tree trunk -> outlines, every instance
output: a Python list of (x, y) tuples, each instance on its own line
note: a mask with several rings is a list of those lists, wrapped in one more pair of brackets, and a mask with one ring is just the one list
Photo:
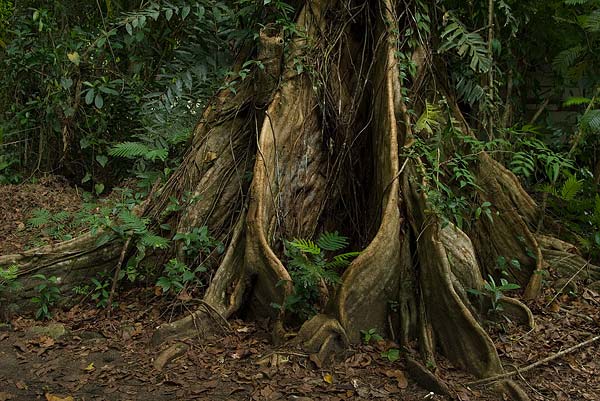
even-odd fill
[[(160, 327), (153, 338), (156, 344), (170, 338), (197, 334), (198, 328), (210, 329), (215, 311), (226, 319), (235, 314), (248, 318), (271, 317), (276, 341), (284, 338), (286, 312), (272, 307), (272, 303), (282, 304), (293, 291), (292, 280), (281, 259), (284, 238), (310, 238), (323, 228), (336, 227), (352, 235), (355, 245), (364, 247), (360, 255), (349, 265), (321, 313), (304, 323), (295, 340), (323, 360), (334, 350), (360, 340), (360, 331), (372, 329), (398, 338), (403, 345), (418, 339), (423, 357), (433, 364), (437, 345), (454, 363), (482, 378), (502, 373), (500, 360), (492, 342), (480, 323), (486, 309), (468, 290), (483, 290), (483, 275), (494, 274), (499, 256), (519, 261), (520, 271), (509, 266), (508, 275), (525, 288), (525, 298), (534, 298), (539, 291), (546, 255), (531, 230), (537, 223), (536, 205), (512, 174), (482, 151), (473, 166), (478, 188), (474, 195), (482, 202), (489, 200), (495, 213), (493, 220), (482, 218), (463, 231), (432, 213), (427, 193), (432, 186), (425, 173), (425, 160), (407, 155), (421, 133), (411, 131), (414, 122), (404, 103), (404, 95), (414, 100), (416, 111), (444, 96), (463, 133), (474, 137), (443, 79), (444, 75), (425, 48), (418, 49), (418, 75), (410, 87), (402, 88), (397, 56), (397, 35), (407, 27), (395, 14), (396, 4), (391, 0), (343, 4), (333, 0), (312, 0), (303, 7), (296, 22), (299, 33), (290, 43), (285, 62), (283, 34), (269, 25), (260, 34), (260, 45), (254, 56), (265, 68), (256, 68), (234, 93), (223, 89), (205, 111), (195, 130), (192, 146), (179, 169), (140, 212), (157, 224), (169, 221), (178, 233), (207, 224), (212, 233), (228, 240), (227, 249), (204, 296), (202, 308), (186, 318)], [(81, 269), (109, 270), (116, 265), (124, 243), (118, 239), (98, 247), (92, 234), (59, 245), (0, 257), (0, 265), (19, 264), (22, 276), (34, 271), (62, 276), (65, 284), (82, 281)], [(530, 311), (517, 300), (505, 298), (506, 309), (528, 324), (533, 324)], [(199, 200), (178, 213), (165, 213), (170, 198), (182, 200), (187, 192)], [(503, 389), (520, 400), (526, 396), (508, 381)], [(447, 149), (460, 148), (464, 144), (443, 144)]]

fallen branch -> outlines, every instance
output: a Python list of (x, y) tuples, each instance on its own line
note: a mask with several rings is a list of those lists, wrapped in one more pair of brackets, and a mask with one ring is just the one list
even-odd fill
[(549, 356), (529, 365), (521, 369), (517, 368), (513, 371), (486, 378), (479, 380), (466, 383), (465, 386), (469, 386), (486, 384), (498, 381), (509, 377), (517, 374), (521, 374), (560, 357), (584, 347), (593, 343), (600, 340), (600, 334), (583, 342), (559, 352), (555, 354)]

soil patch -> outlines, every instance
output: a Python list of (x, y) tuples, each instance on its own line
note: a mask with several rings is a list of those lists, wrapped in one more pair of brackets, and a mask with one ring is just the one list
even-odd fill
[(65, 178), (54, 176), (50, 176), (41, 179), (35, 184), (4, 185), (0, 187), (0, 228), (0, 255), (22, 251), (28, 247), (42, 243), (49, 244), (60, 241), (51, 237), (40, 237), (40, 230), (29, 227), (26, 223), (35, 209), (45, 209), (52, 213), (63, 211), (73, 213), (80, 209), (82, 198), (82, 191), (70, 186)]

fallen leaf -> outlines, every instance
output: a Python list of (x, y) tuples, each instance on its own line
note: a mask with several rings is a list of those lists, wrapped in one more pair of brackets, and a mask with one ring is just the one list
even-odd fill
[(0, 392), (0, 401), (5, 401), (9, 400), (13, 398), (13, 395), (5, 392)]
[(78, 66), (80, 63), (80, 57), (78, 53), (79, 52), (71, 52), (73, 53), (68, 53), (67, 56), (69, 60), (70, 61), (74, 64)]
[(74, 399), (72, 396), (68, 396), (64, 398), (48, 393), (46, 393), (45, 396), (46, 400), (49, 401), (74, 401)]
[(47, 348), (53, 346), (55, 343), (54, 339), (48, 336), (41, 336), (39, 340), (39, 346), (45, 348)]
[(402, 370), (387, 370), (386, 372), (385, 370), (385, 375), (390, 378), (395, 378), (397, 382), (397, 386), (401, 389), (405, 389), (408, 385), (408, 381), (405, 374)]
[(28, 389), (27, 383), (26, 385), (23, 381), (17, 381), (15, 384), (16, 387), (21, 390)]
[(216, 158), (217, 160), (217, 155), (215, 152), (209, 151), (205, 153), (205, 155), (204, 162), (206, 163), (214, 161)]
[(323, 379), (326, 383), (331, 384), (333, 383), (333, 376), (330, 374), (325, 374), (323, 377)]
[(94, 363), (92, 362), (82, 370), (85, 370), (83, 371), (91, 372), (95, 370)]

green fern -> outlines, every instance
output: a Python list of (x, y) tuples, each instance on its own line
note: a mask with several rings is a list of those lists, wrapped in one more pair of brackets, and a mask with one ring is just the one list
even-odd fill
[(168, 149), (164, 148), (154, 149), (156, 148), (151, 148), (145, 144), (140, 142), (123, 142), (115, 145), (107, 152), (112, 156), (130, 159), (141, 158), (152, 161), (159, 159), (164, 162), (168, 156)]
[(348, 266), (353, 259), (360, 255), (360, 252), (349, 252), (334, 256), (333, 259), (327, 262), (326, 265), (327, 268), (344, 268)]
[(342, 249), (349, 245), (347, 237), (342, 236), (336, 231), (334, 232), (326, 232), (320, 235), (316, 242), (317, 246), (326, 251), (337, 251)]
[(148, 233), (147, 225), (149, 224), (149, 218), (141, 218), (132, 212), (128, 210), (122, 210), (118, 216), (122, 223), (117, 227), (124, 231), (130, 231), (139, 235)]
[(572, 201), (578, 193), (583, 187), (583, 180), (577, 180), (575, 176), (570, 176), (563, 184), (560, 191), (560, 196), (563, 200), (568, 201)]
[(585, 105), (586, 105), (590, 104), (593, 100), (585, 97), (571, 97), (564, 101), (562, 106), (567, 107)]
[(564, 0), (564, 3), (567, 5), (582, 5), (594, 0)]
[(157, 235), (150, 232), (147, 232), (141, 236), (140, 241), (142, 245), (153, 248), (164, 249), (168, 248), (170, 241), (163, 237)]
[(523, 176), (523, 177), (527, 178), (531, 177), (535, 170), (536, 162), (534, 158), (528, 153), (520, 151), (515, 153), (510, 163), (510, 169), (514, 174)]
[(487, 44), (478, 32), (468, 32), (465, 26), (452, 14), (448, 14), (450, 23), (445, 28), (441, 35), (443, 42), (439, 49), (440, 54), (454, 49), (460, 58), (470, 57), (469, 67), (474, 71), (478, 73), (484, 73), (489, 71), (492, 66), (492, 60), (489, 54)]
[(590, 133), (600, 133), (600, 108), (595, 110), (590, 110), (585, 113), (581, 118), (579, 124), (583, 132)]
[(600, 10), (596, 10), (590, 14), (579, 17), (579, 23), (582, 28), (588, 32), (593, 33), (600, 32)]
[(552, 63), (555, 70), (562, 73), (566, 73), (585, 52), (586, 51), (584, 47), (579, 44), (568, 49), (561, 51), (554, 59)]
[(52, 214), (48, 210), (44, 209), (36, 209), (32, 211), (33, 216), (27, 221), (30, 226), (35, 227), (40, 227), (46, 225), (52, 221)]
[(594, 203), (594, 212), (592, 216), (592, 221), (596, 226), (600, 228), (600, 195), (596, 194), (595, 196)]
[(287, 243), (292, 247), (303, 253), (307, 253), (315, 255), (321, 254), (321, 250), (317, 244), (310, 240), (302, 239), (296, 239)]
[(460, 73), (453, 73), (452, 77), (460, 99), (465, 101), (472, 106), (480, 102), (487, 102), (486, 92), (479, 82), (480, 80), (474, 74)]
[(426, 132), (430, 136), (439, 130), (442, 124), (445, 120), (444, 115), (440, 108), (437, 105), (426, 102), (425, 109), (417, 121), (415, 125), (415, 132), (419, 133)]
[(353, 258), (357, 256), (360, 252), (350, 252), (327, 258), (325, 252), (337, 251), (347, 246), (349, 242), (347, 238), (336, 232), (331, 233), (324, 233), (319, 236), (316, 242), (304, 239), (297, 239), (285, 242), (285, 254), (288, 258), (287, 263), (288, 270), (294, 286), (294, 293), (286, 298), (283, 305), (273, 305), (273, 306), (291, 311), (304, 319), (308, 318), (318, 312), (315, 306), (319, 298), (319, 287), (322, 281), (328, 285), (335, 285), (341, 281), (338, 270), (348, 266)]

